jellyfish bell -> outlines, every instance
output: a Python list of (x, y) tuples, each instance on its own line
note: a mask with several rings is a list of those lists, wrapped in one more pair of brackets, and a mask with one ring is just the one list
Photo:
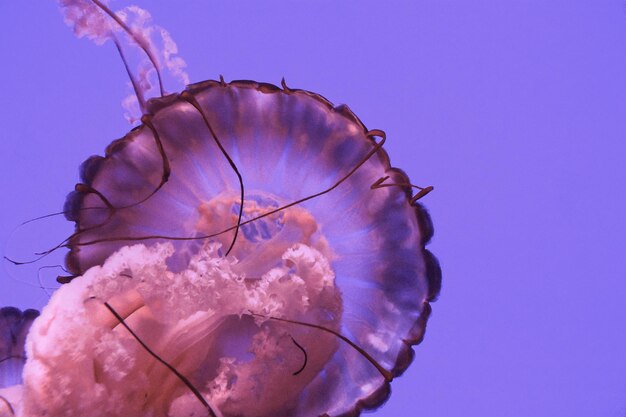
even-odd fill
[(24, 348), (25, 339), (32, 324), (35, 319), (39, 314), (36, 310), (30, 309), (22, 311), (13, 307), (4, 307), (0, 309), (0, 389), (21, 383), (22, 378), (21, 373), (23, 365), (25, 361)]
[[(69, 241), (68, 268), (81, 276), (124, 252), (128, 246), (140, 242), (148, 248), (166, 244), (169, 249), (157, 256), (163, 272), (142, 278), (134, 272), (130, 255), (123, 264), (133, 278), (120, 281), (139, 282), (159, 279), (164, 273), (177, 275), (196, 268), (210, 244), (215, 255), (233, 243), (228, 270), (236, 276), (214, 283), (201, 292), (206, 299), (198, 305), (219, 313), (219, 325), (209, 320), (197, 340), (190, 335), (186, 343), (195, 346), (215, 346), (189, 369), (202, 369), (204, 373), (196, 382), (200, 386), (226, 380), (220, 388), (229, 393), (222, 403), (216, 390), (204, 393), (224, 415), (328, 415), (357, 414), (361, 408), (375, 408), (387, 398), (389, 381), (409, 366), (412, 356), (411, 345), (421, 339), (432, 301), (439, 288), (439, 270), (435, 258), (424, 248), (433, 233), (428, 215), (405, 186), (378, 187), (380, 178), (388, 177), (387, 183), (408, 184), (405, 173), (392, 167), (382, 145), (381, 131), (368, 131), (346, 106), (335, 107), (315, 93), (240, 80), (229, 83), (208, 80), (188, 87), (185, 93), (150, 102), (151, 111), (144, 124), (109, 146), (104, 157), (91, 157), (81, 168), (83, 184), (67, 198), (68, 217), (76, 222), (76, 232)], [(267, 291), (268, 276), (293, 277), (276, 279), (295, 291), (277, 302), (279, 292), (260, 297), (254, 291)], [(156, 297), (169, 320), (178, 304)], [(226, 282), (242, 286), (233, 292), (246, 297), (234, 300), (226, 296)], [(169, 323), (152, 326), (170, 330), (148, 334), (146, 340), (164, 340), (162, 334), (171, 331)], [(240, 199), (240, 183), (223, 152), (227, 153), (237, 168), (246, 188)], [(308, 356), (302, 375), (293, 375), (298, 363)], [(211, 307), (217, 297), (235, 309)], [(169, 295), (190, 291), (170, 283)], [(169, 169), (168, 181), (162, 183), (165, 154)], [(288, 253), (302, 253), (306, 261), (289, 258)], [(166, 343), (160, 352), (166, 356), (173, 344)], [(99, 294), (97, 299), (106, 300), (115, 293)], [(141, 329), (141, 320), (131, 327)], [(225, 352), (242, 352), (230, 357)], [(172, 405), (183, 401), (170, 398)]]
[(81, 182), (67, 198), (64, 212), (77, 228), (67, 241), (67, 267), (76, 277), (56, 292), (29, 333), (23, 391), (15, 402), (17, 415), (162, 416), (314, 416), (359, 415), (361, 410), (379, 407), (389, 395), (389, 383), (411, 364), (414, 344), (421, 342), (432, 302), (439, 292), (441, 275), (437, 261), (425, 247), (433, 234), (429, 214), (416, 200), (429, 189), (414, 194), (406, 174), (390, 165), (383, 131), (368, 130), (347, 106), (335, 106), (316, 93), (250, 81), (218, 80), (189, 85), (183, 92), (146, 100), (141, 125), (107, 147), (105, 155), (91, 157), (80, 166)]
[(15, 410), (21, 401), (21, 393), (22, 373), (26, 357), (24, 346), (26, 337), (33, 322), (38, 317), (39, 312), (33, 309), (29, 309), (22, 311), (14, 307), (2, 307), (0, 310), (0, 416), (4, 416), (15, 415)]

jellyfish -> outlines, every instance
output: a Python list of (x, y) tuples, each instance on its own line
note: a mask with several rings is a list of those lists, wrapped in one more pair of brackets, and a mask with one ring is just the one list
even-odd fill
[[(404, 172), (392, 166), (383, 145), (386, 139), (384, 131), (368, 129), (346, 105), (335, 106), (318, 93), (248, 80), (211, 80), (188, 85), (182, 92), (145, 98), (146, 72), (132, 73), (127, 53), (116, 43), (132, 79), (142, 123), (106, 148), (105, 155), (88, 158), (80, 167), (81, 181), (68, 196), (63, 213), (75, 224), (75, 232), (58, 247), (67, 247), (66, 268), (71, 272), (29, 329), (22, 384), (0, 390), (1, 415), (170, 416), (359, 416), (362, 410), (378, 408), (388, 397), (390, 382), (411, 364), (414, 346), (422, 341), (430, 311), (441, 285), (440, 264), (426, 247), (434, 232), (430, 217), (418, 200), (431, 189), (413, 186)], [(117, 38), (122, 31), (147, 57), (160, 79), (161, 65), (145, 34), (100, 2), (63, 1), (70, 10), (90, 13), (72, 17), (93, 35)], [(1, 324), (0, 333), (7, 334), (8, 324)]]
[(22, 381), (22, 371), (25, 360), (24, 347), (26, 336), (35, 318), (40, 314), (37, 310), (29, 309), (22, 311), (13, 307), (2, 307), (0, 311), (0, 388), (5, 388), (0, 396), (0, 416), (10, 412), (14, 412), (9, 398), (13, 398), (19, 390), (18, 386)]

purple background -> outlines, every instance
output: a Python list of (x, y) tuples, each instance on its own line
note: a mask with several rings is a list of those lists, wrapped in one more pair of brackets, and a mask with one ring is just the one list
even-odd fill
[[(547, 416), (626, 416), (626, 214), (626, 15), (623, 1), (312, 1), (231, 1), (186, 1), (144, 5), (152, 12), (156, 22), (170, 31), (188, 65), (192, 82), (224, 75), (227, 80), (244, 78), (279, 83), (283, 75), (290, 86), (318, 92), (336, 103), (347, 103), (368, 127), (386, 130), (391, 163), (406, 170), (414, 183), (436, 187), (423, 201), (432, 213), (436, 233), (430, 249), (441, 259), (445, 284), (412, 367), (392, 385), (394, 395), (376, 416)], [(23, 256), (61, 241), (72, 229), (64, 219), (41, 221), (10, 234), (21, 221), (60, 210), (65, 197), (77, 180), (77, 165), (129, 130), (119, 103), (128, 92), (125, 73), (111, 43), (100, 48), (73, 37), (52, 1), (0, 1), (0, 43), (0, 159), (0, 239), (8, 256)], [(1, 273), (0, 305), (41, 308), (47, 297), (37, 282), (37, 267), (16, 268), (6, 264)], [(42, 270), (41, 280), (51, 286), (58, 270)], [(39, 266), (59, 263), (58, 257), (44, 260)]]

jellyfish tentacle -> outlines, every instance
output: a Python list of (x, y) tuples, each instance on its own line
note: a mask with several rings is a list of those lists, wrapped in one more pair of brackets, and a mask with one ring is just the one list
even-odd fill
[[(76, 184), (74, 192), (82, 194), (94, 194), (102, 201), (105, 207), (89, 207), (79, 209), (81, 210), (107, 210), (108, 212), (107, 218), (98, 224), (85, 228), (77, 228), (77, 230), (61, 242), (51, 248), (41, 252), (35, 252), (36, 258), (28, 261), (18, 261), (10, 258), (5, 255), (2, 257), (9, 262), (17, 266), (23, 265), (32, 264), (37, 262), (59, 249), (66, 246), (69, 241), (80, 234), (90, 231), (103, 226), (110, 222), (116, 210), (117, 210), (101, 192), (87, 184), (81, 183)], [(72, 276), (64, 277), (58, 277), (58, 283), (65, 283), (71, 281), (76, 275)], [(72, 209), (66, 209), (62, 212), (66, 217), (76, 212)], [(43, 216), (42, 218), (49, 217), (47, 216)]]
[(72, 274), (70, 275), (58, 275), (56, 279), (59, 284), (66, 284), (70, 282), (74, 279), (78, 277), (80, 275)]
[(411, 204), (413, 204), (418, 200), (425, 196), (429, 193), (434, 190), (434, 186), (429, 186), (422, 188), (417, 186), (413, 186), (419, 189), (421, 188), (421, 189), (410, 201)]
[(222, 144), (210, 123), (204, 111), (192, 93), (188, 91), (183, 91), (180, 95), (181, 98), (193, 106), (200, 114), (214, 141), (222, 153), (237, 176), (240, 188), (240, 202), (237, 221), (234, 231), (234, 235), (229, 247), (224, 256), (228, 256), (232, 250), (236, 242), (240, 227), (242, 224), (242, 220), (244, 205), (244, 185), (243, 178), (238, 168)]
[(113, 35), (112, 35), (115, 46), (119, 54), (122, 61), (127, 74), (131, 82), (132, 87), (139, 104), (140, 110), (145, 113), (146, 105), (146, 101), (144, 96), (142, 93), (137, 81), (133, 75), (128, 64), (128, 62), (121, 46), (117, 38)]
[[(52, 248), (42, 252), (34, 253), (40, 256), (37, 260), (39, 260), (66, 245), (70, 240), (79, 235), (88, 231), (90, 231), (103, 226), (110, 222), (116, 210), (117, 210), (102, 193), (90, 185), (84, 183), (80, 183), (75, 185), (74, 193), (83, 194), (94, 194), (104, 203), (105, 207), (91, 207), (81, 208), (81, 210), (108, 210), (108, 215), (104, 220), (98, 224), (85, 228), (79, 228), (77, 225), (77, 230), (61, 242)], [(67, 217), (74, 214), (76, 211), (70, 208), (66, 208), (62, 213)], [(66, 201), (66, 206), (68, 205)]]
[(13, 408), (11, 403), (8, 400), (8, 399), (1, 395), (0, 396), (0, 400), (6, 405), (8, 409), (11, 413), (11, 415), (15, 416), (15, 412)]
[(45, 294), (50, 298), (52, 294), (47, 290), (51, 289), (55, 289), (53, 288), (44, 286), (42, 277), (41, 276), (42, 270), (47, 269), (58, 268), (62, 269), (65, 273), (69, 273), (62, 265), (58, 264), (56, 265), (48, 265), (40, 267), (37, 272), (37, 277), (39, 285), (39, 288), (44, 291)]
[(158, 131), (152, 122), (153, 114), (146, 114), (142, 116), (141, 121), (152, 131), (157, 148), (163, 164), (163, 171), (161, 180), (157, 187), (145, 198), (129, 206), (123, 207), (121, 208), (129, 208), (140, 204), (146, 201), (162, 188), (169, 179), (171, 172), (171, 166)]
[(75, 186), (75, 191), (84, 194), (93, 194), (97, 195), (100, 199), (106, 206), (109, 211), (113, 211), (116, 209), (103, 194), (91, 186), (83, 183), (80, 183)]
[[(58, 246), (52, 250), (56, 250), (69, 240), (79, 234), (101, 227), (107, 223), (113, 215), (115, 211), (132, 208), (145, 202), (158, 192), (169, 179), (171, 172), (171, 166), (158, 131), (152, 122), (152, 114), (144, 114), (141, 120), (152, 132), (157, 150), (162, 161), (162, 168), (163, 172), (159, 184), (146, 196), (141, 199), (130, 204), (116, 207), (107, 199), (105, 195), (92, 186), (86, 183), (80, 183), (75, 186), (75, 192), (82, 195), (93, 193), (99, 197), (106, 207), (81, 207), (78, 211), (97, 210), (109, 210), (109, 216), (101, 223), (90, 227), (78, 230)], [(67, 208), (58, 214), (70, 215), (74, 215), (75, 211), (71, 208)], [(83, 171), (87, 171), (89, 163), (93, 157), (83, 163)], [(87, 182), (90, 182), (89, 174), (85, 174)], [(48, 253), (51, 251), (47, 251), (40, 254)], [(68, 197), (68, 202), (72, 201)], [(42, 216), (43, 219), (48, 216)]]
[(217, 415), (198, 389), (182, 374), (177, 369), (167, 362), (154, 352), (144, 342), (130, 327), (125, 321), (109, 303), (105, 301), (103, 304), (119, 322), (142, 347), (145, 351), (166, 367), (188, 388), (207, 410), (210, 417), (217, 417)]
[(377, 179), (370, 187), (371, 190), (387, 187), (392, 187), (396, 186), (403, 187), (414, 188), (419, 190), (417, 194), (415, 195), (409, 200), (411, 204), (415, 204), (414, 203), (435, 189), (433, 186), (422, 187), (406, 182), (396, 182), (384, 184), (390, 177), (389, 175)]
[(91, 0), (94, 4), (114, 20), (131, 38), (140, 49), (145, 53), (156, 72), (159, 86), (160, 95), (163, 96), (165, 95), (162, 78), (157, 61), (149, 47), (139, 38), (136, 35), (125, 23), (118, 15), (101, 2), (98, 0)]
[(73, 243), (67, 243), (62, 247), (73, 247), (88, 246), (106, 242), (129, 241), (141, 241), (161, 239), (176, 241), (195, 240), (204, 240), (219, 236), (266, 217), (307, 201), (317, 198), (334, 190), (347, 180), (374, 155), (382, 148), (386, 140), (386, 134), (381, 130), (372, 130), (367, 132), (367, 136), (371, 138), (378, 137), (382, 138), (379, 142), (375, 142), (373, 147), (350, 171), (329, 187), (317, 193), (312, 194), (279, 207), (268, 211), (255, 217), (232, 226), (215, 233), (191, 237), (170, 236), (164, 235), (130, 236), (126, 236), (94, 239), (89, 241)]
[(295, 376), (301, 373), (306, 367), (308, 360), (308, 355), (306, 351), (303, 346), (301, 346), (291, 335), (290, 337), (292, 341), (302, 352), (304, 356), (304, 360), (302, 365), (300, 369), (291, 374)]
[[(74, 233), (56, 245), (46, 251), (33, 253), (37, 257), (27, 261), (18, 261), (3, 254), (3, 259), (17, 266), (32, 264), (37, 262), (44, 258), (51, 253), (63, 247), (74, 235)], [(31, 223), (62, 215), (67, 217), (73, 210), (64, 210), (62, 211), (48, 214), (40, 216), (24, 221), (17, 226), (13, 232), (13, 233), (20, 228)], [(81, 211), (95, 209), (101, 210), (106, 208), (100, 207), (89, 208), (91, 207), (81, 208)]]
[[(114, 207), (103, 194), (93, 187), (84, 183), (75, 184), (75, 193), (86, 194), (93, 193), (99, 197), (106, 207), (82, 207), (79, 211), (96, 210), (108, 210), (109, 213), (106, 219), (99, 224), (86, 228), (76, 230), (74, 233), (53, 247), (41, 252), (34, 252), (36, 258), (26, 261), (18, 261), (5, 255), (2, 257), (6, 260), (16, 266), (32, 264), (37, 262), (59, 249), (66, 246), (67, 242), (83, 233), (87, 232), (106, 225), (110, 220), (116, 210), (131, 208), (144, 202), (157, 193), (168, 180), (171, 173), (171, 167), (158, 132), (151, 122), (152, 118), (151, 114), (144, 114), (141, 120), (153, 133), (157, 149), (162, 159), (163, 167), (163, 172), (161, 180), (157, 187), (148, 195), (144, 198), (132, 204), (119, 207)], [(19, 226), (23, 226), (33, 222), (49, 218), (60, 215), (69, 216), (75, 213), (75, 209), (67, 208), (62, 211), (41, 216), (22, 222)], [(114, 39), (116, 45), (121, 55), (136, 92), (138, 94), (136, 86), (123, 55), (123, 53), (116, 39)], [(78, 275), (74, 275), (58, 277), (58, 283), (67, 283)], [(143, 98), (138, 95), (138, 99), (143, 103)]]
[[(94, 194), (104, 203), (105, 207), (82, 207), (77, 211), (102, 210), (108, 210), (108, 217), (98, 224), (85, 228), (79, 228), (67, 238), (51, 248), (41, 252), (35, 252), (36, 258), (28, 261), (18, 261), (5, 256), (4, 259), (17, 266), (36, 263), (50, 254), (63, 247), (67, 247), (68, 242), (86, 232), (91, 231), (104, 226), (110, 222), (116, 211), (134, 207), (146, 201), (155, 194), (168, 180), (171, 173), (171, 167), (158, 132), (151, 122), (153, 115), (147, 114), (142, 117), (142, 122), (152, 131), (157, 149), (161, 157), (163, 166), (163, 172), (160, 183), (157, 186), (150, 194), (138, 201), (124, 206), (116, 207), (107, 199), (105, 195), (90, 185), (85, 183), (76, 184), (74, 192), (81, 195)], [(63, 211), (42, 216), (23, 222), (20, 226), (39, 220), (59, 215), (64, 215), (69, 218), (76, 216), (76, 210), (72, 208), (65, 208)], [(63, 284), (69, 282), (79, 275), (73, 274), (68, 276), (61, 276), (57, 277), (57, 281)], [(88, 171), (89, 162), (94, 158), (92, 157), (83, 164), (83, 171)], [(66, 206), (74, 200), (68, 198)], [(89, 174), (83, 174), (88, 178)]]
[[(214, 240), (226, 250), (235, 229), (242, 228), (234, 252), (237, 258), (251, 261), (236, 268), (245, 272), (258, 257), (255, 251), (267, 243), (250, 240), (250, 252), (243, 237), (248, 229), (260, 229), (274, 215), (286, 216), (297, 210), (309, 210), (318, 228), (313, 243), (323, 248), (336, 273), (336, 288), (341, 291), (342, 312), (331, 316), (340, 321), (337, 327), (327, 325), (323, 316), (263, 313), (328, 327), (358, 346), (381, 367), (377, 367), (358, 350), (334, 334), (290, 324), (268, 324), (270, 328), (280, 329), (291, 363), (283, 372), (289, 375), (303, 364), (300, 352), (288, 342), (290, 329), (296, 341), (309, 348), (307, 337), (324, 337), (337, 349), (328, 355), (324, 371), (316, 374), (318, 355), (314, 350), (308, 351), (308, 363), (301, 375), (311, 379), (298, 402), (298, 415), (356, 415), (361, 409), (378, 407), (388, 394), (388, 382), (406, 369), (413, 358), (412, 348), (423, 336), (430, 306), (440, 289), (440, 270), (425, 247), (433, 233), (429, 217), (415, 196), (428, 188), (414, 186), (404, 172), (392, 166), (383, 146), (386, 139), (383, 131), (367, 130), (347, 106), (335, 106), (315, 93), (247, 81), (233, 81), (227, 84), (222, 80), (191, 85), (187, 89), (203, 112), (199, 115), (180, 94), (147, 103), (171, 165), (171, 180), (149, 203), (115, 216), (114, 223), (68, 242), (80, 271), (102, 263), (115, 251), (134, 242), (153, 239), (157, 249), (160, 241)], [(157, 186), (161, 165), (150, 128), (143, 124), (107, 150), (106, 162), (93, 164), (93, 181), (87, 182), (104, 193), (115, 206), (123, 206), (152, 191)], [(240, 222), (236, 220), (238, 195), (235, 177), (201, 117), (203, 114), (246, 181), (246, 210)], [(173, 244), (171, 249), (185, 261), (203, 253), (199, 244)], [(93, 225), (104, 217), (87, 213), (78, 219), (83, 228)], [(257, 193), (272, 196), (272, 204), (256, 204), (251, 197)], [(94, 195), (78, 202), (84, 206), (102, 205)], [(339, 396), (334, 403), (318, 400), (331, 391)], [(80, 252), (82, 246), (108, 242)], [(266, 264), (281, 261), (272, 255)], [(259, 220), (262, 226), (244, 227)], [(135, 181), (126, 188), (125, 177)]]
[[(27, 261), (18, 261), (11, 258), (5, 255), (3, 255), (3, 259), (4, 259), (12, 264), (16, 266), (19, 266), (31, 264), (35, 263), (44, 258), (48, 253), (41, 255), (38, 256), (34, 259)], [(52, 250), (58, 250), (61, 246), (57, 247), (56, 247)]]
[(371, 139), (375, 141), (375, 139), (373, 138), (380, 137), (382, 142), (386, 141), (386, 133), (383, 131), (379, 129), (371, 129), (366, 132), (365, 135), (366, 136)]
[(287, 93), (292, 93), (290, 92), (294, 91), (287, 86), (285, 78), (283, 77), (281, 80), (281, 86), (284, 92), (285, 91)]
[(0, 358), (0, 363), (2, 363), (12, 359), (17, 359), (26, 360), (26, 357), (23, 355), (8, 355), (1, 359)]
[(377, 362), (370, 354), (347, 337), (336, 331), (326, 327), (317, 324), (284, 318), (264, 315), (252, 312), (248, 312), (249, 316), (257, 317), (304, 326), (317, 329), (331, 334), (342, 340), (354, 349), (372, 364), (384, 378), (385, 382), (389, 382), (393, 379), (394, 375)]

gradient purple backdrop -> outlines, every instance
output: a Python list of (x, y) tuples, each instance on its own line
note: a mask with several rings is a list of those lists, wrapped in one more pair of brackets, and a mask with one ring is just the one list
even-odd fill
[[(170, 31), (186, 61), (192, 82), (220, 76), (278, 83), (284, 75), (289, 86), (316, 91), (336, 103), (347, 103), (368, 127), (386, 130), (392, 164), (405, 169), (414, 183), (436, 187), (423, 201), (432, 213), (436, 234), (430, 248), (441, 260), (445, 281), (423, 344), (417, 347), (414, 365), (392, 384), (393, 396), (375, 416), (397, 417), (408, 416), (448, 417), (465, 416), (528, 417), (626, 416), (626, 98), (626, 15), (623, 1), (286, 1), (230, 1), (136, 2), (151, 11), (156, 22)], [(0, 241), (5, 242), (4, 254), (21, 257), (59, 242), (71, 232), (71, 225), (62, 219), (41, 221), (12, 233), (20, 221), (61, 210), (65, 196), (77, 180), (78, 164), (130, 130), (119, 103), (128, 92), (126, 75), (111, 43), (99, 48), (87, 41), (75, 39), (52, 1), (0, 1), (0, 57), (0, 159)], [(36, 267), (15, 268), (7, 263), (0, 274), (0, 305), (41, 308), (48, 297), (38, 286)], [(41, 271), (43, 284), (53, 286), (58, 269)], [(59, 255), (38, 265), (55, 265)]]

